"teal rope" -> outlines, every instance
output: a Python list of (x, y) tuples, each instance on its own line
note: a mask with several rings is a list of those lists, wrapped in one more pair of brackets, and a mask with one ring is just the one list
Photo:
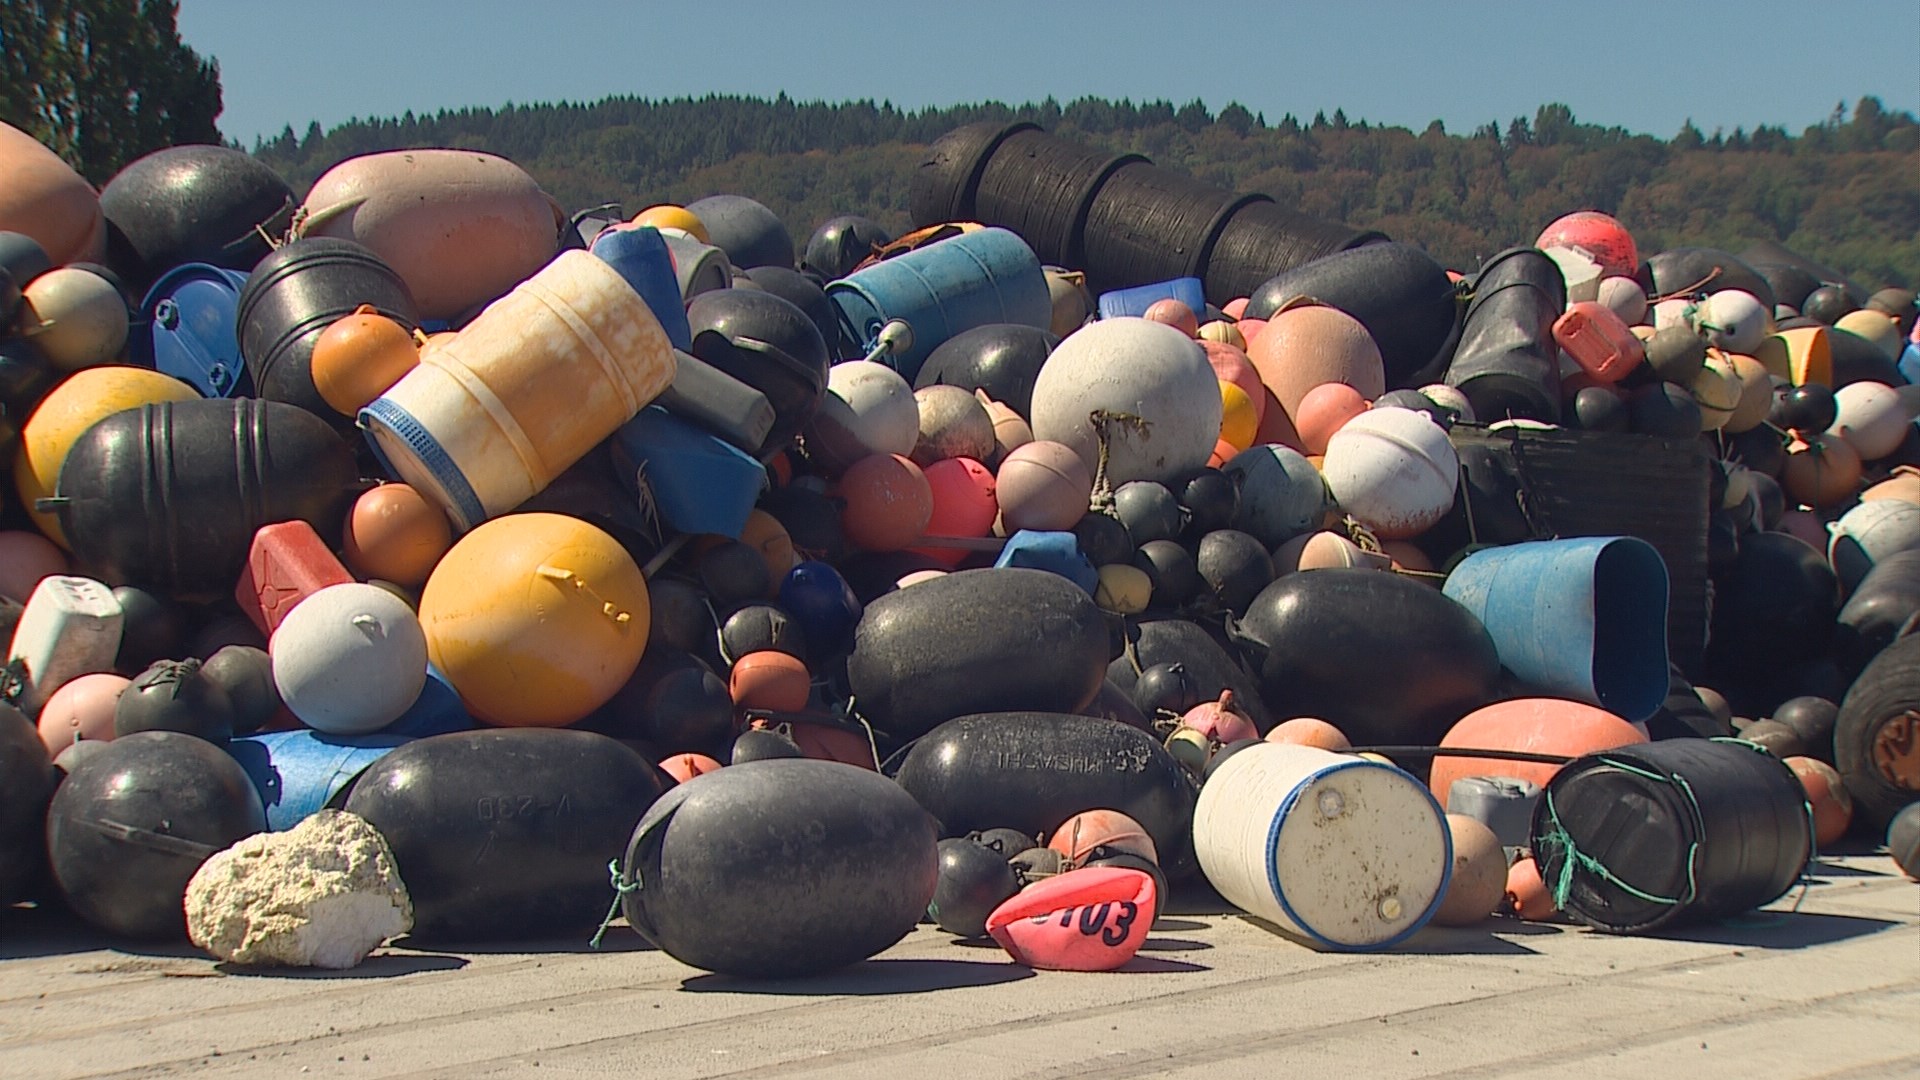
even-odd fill
[(615, 894), (609, 909), (589, 943), (591, 949), (598, 950), (601, 946), (604, 936), (618, 917), (623, 899), (628, 895), (641, 889), (641, 882), (637, 879), (630, 883), (622, 883), (618, 859), (608, 862), (610, 882)]
[[(1542, 794), (1549, 827), (1537, 840), (1544, 853), (1549, 849), (1561, 855), (1561, 865), (1550, 888), (1556, 909), (1563, 909), (1571, 893), (1575, 875), (1584, 871), (1643, 901), (1668, 906), (1682, 906), (1692, 901), (1697, 894), (1698, 840), (1690, 844), (1686, 858), (1687, 886), (1685, 895), (1679, 898), (1664, 897), (1641, 890), (1621, 878), (1597, 858), (1579, 850), (1577, 843), (1560, 822), (1550, 789)], [(1691, 790), (1682, 778), (1656, 773), (1597, 754), (1596, 759), (1610, 767), (1660, 783), (1676, 786), (1684, 794), (1697, 826), (1699, 819), (1698, 805)]]

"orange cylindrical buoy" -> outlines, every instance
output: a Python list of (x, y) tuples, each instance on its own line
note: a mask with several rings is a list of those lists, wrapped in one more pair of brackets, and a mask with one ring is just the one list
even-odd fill
[(361, 496), (352, 507), (344, 533), (343, 559), (358, 577), (386, 580), (411, 589), (426, 583), (435, 566), (452, 545), (452, 527), (443, 511), (405, 483), (390, 483), (373, 488)]
[(803, 662), (789, 654), (775, 650), (761, 650), (744, 655), (734, 662), (729, 679), (729, 690), (738, 711), (754, 709), (782, 712), (798, 712), (806, 708), (810, 692), (811, 674)]
[[(1463, 717), (1444, 735), (1439, 746), (1494, 750), (1506, 750), (1574, 757), (1648, 741), (1647, 736), (1621, 717), (1591, 705), (1559, 699), (1523, 698), (1487, 706)], [(1496, 759), (1439, 756), (1433, 758), (1429, 787), (1445, 809), (1454, 781), (1471, 776), (1500, 776), (1530, 781), (1544, 787), (1560, 769), (1559, 765)]]
[(606, 702), (631, 678), (647, 645), (651, 606), (646, 581), (630, 555), (612, 536), (576, 518), (550, 513), (519, 513), (489, 520), (460, 539), (434, 569), (421, 596), (419, 620), (427, 636), (429, 662), (447, 677), (474, 718), (494, 725), (560, 727), (579, 721)]
[(344, 416), (356, 416), (359, 410), (383, 394), (418, 364), (418, 346), (406, 328), (366, 304), (336, 321), (320, 334), (312, 346), (311, 375), (315, 388), (328, 405)]
[(1152, 838), (1138, 821), (1120, 811), (1108, 809), (1095, 809), (1075, 814), (1054, 831), (1049, 841), (1049, 848), (1076, 864), (1084, 860), (1097, 848), (1101, 847), (1142, 857), (1158, 865), (1158, 853)]
[(1324, 720), (1311, 717), (1296, 717), (1275, 726), (1264, 738), (1268, 742), (1301, 745), (1338, 752), (1350, 751), (1352, 747), (1350, 740), (1334, 725)]
[(846, 538), (859, 548), (874, 552), (897, 551), (912, 545), (922, 534), (932, 514), (932, 490), (923, 471), (908, 458), (898, 454), (872, 454), (857, 461), (846, 472), (839, 483), (839, 496), (843, 503), (842, 520)]
[(1823, 847), (1835, 843), (1845, 835), (1851, 823), (1853, 810), (1852, 797), (1835, 768), (1817, 759), (1801, 755), (1783, 759), (1800, 780), (1812, 809), (1816, 842)]

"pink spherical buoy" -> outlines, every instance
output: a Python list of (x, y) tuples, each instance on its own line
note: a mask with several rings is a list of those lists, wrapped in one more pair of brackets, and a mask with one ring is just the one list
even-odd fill
[(1307, 392), (1294, 412), (1293, 421), (1308, 454), (1325, 454), (1328, 442), (1349, 420), (1368, 410), (1369, 404), (1359, 391), (1345, 383), (1325, 383)]
[(22, 531), (0, 532), (0, 595), (24, 603), (42, 578), (67, 573), (66, 555), (53, 542), (37, 533)]
[(1236, 326), (1240, 331), (1250, 350), (1257, 337), (1262, 333), (1268, 324), (1268, 320), (1243, 318), (1236, 321)]
[(1244, 350), (1228, 344), (1202, 339), (1201, 344), (1207, 355), (1208, 361), (1220, 381), (1232, 383), (1246, 392), (1253, 404), (1256, 421), (1263, 420), (1268, 399), (1259, 375)]
[(1229, 319), (1240, 320), (1250, 302), (1250, 297), (1235, 297), (1222, 306), (1221, 310)]
[(1197, 316), (1190, 307), (1180, 300), (1169, 297), (1151, 303), (1143, 314), (1144, 318), (1176, 327), (1191, 337), (1196, 336), (1199, 328)]
[[(988, 536), (999, 513), (995, 475), (980, 462), (969, 458), (949, 458), (935, 462), (924, 470), (932, 495), (933, 507), (925, 531), (930, 536), (976, 538)], [(929, 546), (912, 549), (950, 567), (962, 561), (970, 552), (959, 548)]]
[(1596, 211), (1579, 211), (1565, 215), (1548, 225), (1536, 240), (1534, 246), (1539, 248), (1556, 247), (1578, 248), (1588, 253), (1602, 268), (1605, 275), (1631, 277), (1639, 271), (1640, 259), (1634, 239), (1624, 225), (1610, 215)]
[(1042, 440), (1028, 443), (1008, 453), (997, 475), (996, 493), (1007, 534), (1022, 530), (1063, 531), (1071, 529), (1088, 510), (1093, 484), (1092, 474), (1076, 451), (1062, 443)]
[(1378, 346), (1361, 322), (1339, 309), (1323, 305), (1303, 305), (1278, 313), (1249, 348), (1249, 358), (1282, 409), (1291, 417), (1309, 390), (1328, 382), (1344, 382), (1358, 390), (1369, 401), (1385, 392), (1384, 364)]
[(844, 475), (838, 489), (843, 504), (842, 523), (848, 540), (865, 551), (882, 552), (902, 550), (916, 541), (923, 532), (932, 512), (932, 493), (924, 472), (907, 457), (897, 454), (874, 454), (858, 460)]
[(115, 735), (114, 721), (118, 701), (132, 680), (114, 673), (95, 673), (78, 677), (65, 683), (50, 696), (38, 718), (38, 732), (50, 755), (55, 756), (78, 741), (103, 742), (112, 740)]

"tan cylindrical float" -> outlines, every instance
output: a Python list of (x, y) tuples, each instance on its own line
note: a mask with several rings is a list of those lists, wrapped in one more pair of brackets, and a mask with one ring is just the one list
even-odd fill
[(443, 506), (462, 531), (524, 503), (635, 415), (670, 384), (677, 369), (670, 340), (646, 304), (613, 267), (585, 251), (569, 251), (485, 311), (450, 341), (422, 349), (418, 366), (360, 413), (360, 422), (385, 460), (414, 488)]

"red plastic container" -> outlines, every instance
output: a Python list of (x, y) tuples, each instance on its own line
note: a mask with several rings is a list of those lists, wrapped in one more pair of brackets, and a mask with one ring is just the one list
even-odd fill
[(1553, 335), (1559, 346), (1596, 380), (1610, 384), (1618, 381), (1645, 361), (1644, 345), (1612, 310), (1594, 301), (1580, 301), (1573, 304), (1554, 324)]
[(264, 526), (255, 533), (247, 562), (235, 591), (236, 600), (247, 617), (269, 638), (291, 610), (306, 597), (327, 586), (350, 583), (355, 580), (308, 522), (296, 520)]

